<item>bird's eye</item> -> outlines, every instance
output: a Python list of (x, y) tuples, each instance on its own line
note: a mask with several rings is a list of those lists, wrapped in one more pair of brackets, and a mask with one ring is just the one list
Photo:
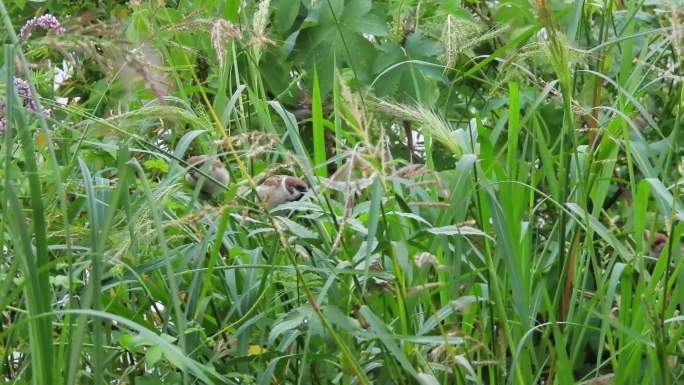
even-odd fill
[(296, 195), (300, 196), (307, 192), (307, 188), (304, 186), (298, 185), (294, 185), (292, 186), (288, 186), (287, 189), (290, 195)]

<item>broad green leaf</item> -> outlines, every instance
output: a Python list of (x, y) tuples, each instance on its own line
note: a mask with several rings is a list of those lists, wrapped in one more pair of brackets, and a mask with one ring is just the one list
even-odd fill
[(301, 5), (300, 0), (278, 0), (274, 6), (275, 10), (274, 22), (274, 26), (282, 33), (289, 31), (296, 19)]

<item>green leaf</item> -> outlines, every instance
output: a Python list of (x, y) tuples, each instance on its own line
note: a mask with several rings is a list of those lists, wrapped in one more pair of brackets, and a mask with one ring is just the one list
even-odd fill
[(575, 203), (566, 203), (565, 205), (572, 213), (576, 215), (576, 220), (583, 225), (585, 219), (588, 219), (588, 224), (592, 229), (621, 255), (626, 262), (630, 260), (634, 257), (625, 246), (624, 244), (617, 239), (615, 237), (603, 224), (594, 217), (590, 215), (578, 205)]
[(162, 383), (162, 378), (156, 375), (145, 375), (143, 376), (135, 377), (135, 381), (136, 385), (161, 385), (165, 383), (163, 381)]
[(378, 337), (383, 344), (391, 354), (395, 360), (397, 360), (405, 371), (417, 379), (419, 374), (417, 372), (403, 352), (392, 338), (386, 337), (394, 334), (387, 327), (372, 311), (370, 308), (364, 305), (360, 308), (359, 313), (365, 318), (369, 325), (369, 329), (381, 337)]
[(279, 336), (288, 331), (298, 328), (308, 320), (314, 319), (316, 316), (310, 306), (306, 305), (293, 310), (271, 327), (268, 336), (268, 345), (272, 345)]
[(414, 33), (409, 34), (406, 40), (405, 47), (409, 57), (413, 59), (420, 59), (424, 60), (428, 58), (432, 58), (442, 53), (442, 45), (437, 41), (425, 39), (420, 33), (412, 32)]
[(161, 347), (157, 345), (152, 345), (154, 346), (149, 347), (145, 355), (145, 362), (149, 365), (155, 365), (161, 360), (163, 355), (163, 351)]
[(304, 239), (319, 239), (319, 234), (310, 230), (307, 228), (285, 217), (277, 217), (277, 220), (281, 222), (286, 226), (289, 231), (298, 237)]
[(494, 238), (482, 231), (478, 229), (469, 226), (465, 226), (447, 225), (449, 226), (444, 226), (427, 229), (427, 231), (433, 234), (438, 235), (462, 236), (471, 235), (482, 236), (494, 241)]
[(356, 332), (360, 330), (360, 326), (358, 321), (346, 315), (339, 307), (332, 305), (327, 305), (322, 307), (322, 312), (326, 319), (328, 319), (334, 325), (342, 329), (347, 333), (352, 333)]
[(398, 88), (399, 94), (394, 96), (401, 102), (413, 102), (417, 100), (428, 105), (438, 97), (439, 93), (437, 82), (445, 81), (442, 66), (437, 63), (439, 55), (442, 51), (442, 45), (435, 41), (426, 39), (419, 33), (412, 33), (407, 37), (404, 48), (398, 44), (389, 42), (384, 43), (378, 48), (382, 52), (373, 63), (373, 73), (377, 76), (373, 82), (376, 94), (381, 96), (394, 94)]
[[(305, 68), (309, 74), (313, 74), (313, 66), (315, 61), (318, 76), (321, 96), (325, 96), (331, 91), (333, 82), (335, 61), (338, 67), (350, 67), (358, 80), (364, 83), (370, 81), (371, 67), (377, 55), (377, 50), (369, 40), (365, 38), (363, 34), (373, 34), (377, 36), (386, 36), (387, 32), (383, 21), (370, 13), (372, 6), (371, 0), (354, 0), (345, 5), (343, 0), (319, 1), (310, 11), (307, 17), (307, 26), (301, 29), (296, 44), (297, 62)], [(313, 78), (310, 76), (306, 78), (310, 85), (313, 81)]]
[(423, 373), (418, 373), (416, 375), (418, 382), (422, 385), (440, 385), (439, 381), (432, 375), (431, 374)]
[(375, 178), (372, 185), (371, 196), (371, 201), (367, 219), (368, 227), (368, 234), (366, 240), (366, 247), (364, 259), (364, 291), (365, 289), (365, 284), (368, 280), (370, 263), (370, 258), (372, 250), (376, 243), (376, 234), (381, 214), (381, 204), (384, 190), (380, 178)]
[(300, 0), (280, 0), (275, 4), (274, 21), (274, 25), (281, 33), (285, 33), (290, 30), (296, 19), (301, 6)]
[(149, 171), (158, 171), (162, 173), (167, 173), (169, 169), (169, 164), (165, 161), (161, 159), (155, 158), (157, 159), (150, 159), (146, 160), (143, 164), (145, 168)]
[(312, 112), (313, 139), (314, 159), (314, 175), (322, 177), (327, 177), (325, 138), (325, 129), (323, 120), (322, 103), (316, 67), (314, 62), (313, 86), (311, 110)]
[[(388, 35), (388, 31), (384, 22), (381, 18), (375, 15), (371, 14), (367, 14), (367, 15), (360, 17), (355, 23), (351, 24), (351, 28), (356, 32), (364, 34), (368, 34), (379, 37), (384, 37)], [(349, 18), (353, 18), (353, 16), (349, 16)]]

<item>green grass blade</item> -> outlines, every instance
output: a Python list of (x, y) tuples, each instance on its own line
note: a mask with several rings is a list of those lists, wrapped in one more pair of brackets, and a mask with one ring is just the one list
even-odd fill
[(321, 177), (327, 177), (326, 156), (325, 129), (323, 119), (322, 103), (318, 79), (318, 74), (314, 64), (312, 102), (311, 106), (312, 116), (313, 138), (314, 162), (314, 174)]

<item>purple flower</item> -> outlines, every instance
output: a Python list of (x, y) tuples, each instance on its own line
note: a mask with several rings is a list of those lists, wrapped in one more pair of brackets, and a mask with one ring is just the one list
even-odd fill
[(37, 111), (37, 106), (34, 100), (29, 84), (24, 80), (20, 78), (15, 77), (13, 82), (17, 95), (21, 97), (22, 101), (24, 107), (32, 111)]
[(26, 40), (31, 36), (31, 31), (37, 28), (45, 28), (51, 30), (55, 33), (59, 35), (64, 34), (65, 30), (57, 18), (50, 14), (46, 14), (41, 16), (35, 17), (27, 22), (20, 30), (20, 40)]
[[(13, 81), (14, 87), (18, 96), (21, 97), (22, 105), (27, 109), (34, 112), (38, 110), (37, 105), (33, 97), (29, 84), (24, 80), (20, 78), (15, 77)], [(4, 113), (5, 107), (3, 103), (0, 103), (0, 134), (4, 131), (6, 124)], [(42, 112), (45, 117), (51, 117), (52, 109), (43, 108)]]
[(16, 92), (18, 96), (22, 97), (23, 101), (23, 106), (30, 110), (34, 111), (37, 110), (36, 104), (32, 97), (32, 93), (31, 92), (30, 87), (26, 81), (20, 78), (14, 77), (14, 85)]

